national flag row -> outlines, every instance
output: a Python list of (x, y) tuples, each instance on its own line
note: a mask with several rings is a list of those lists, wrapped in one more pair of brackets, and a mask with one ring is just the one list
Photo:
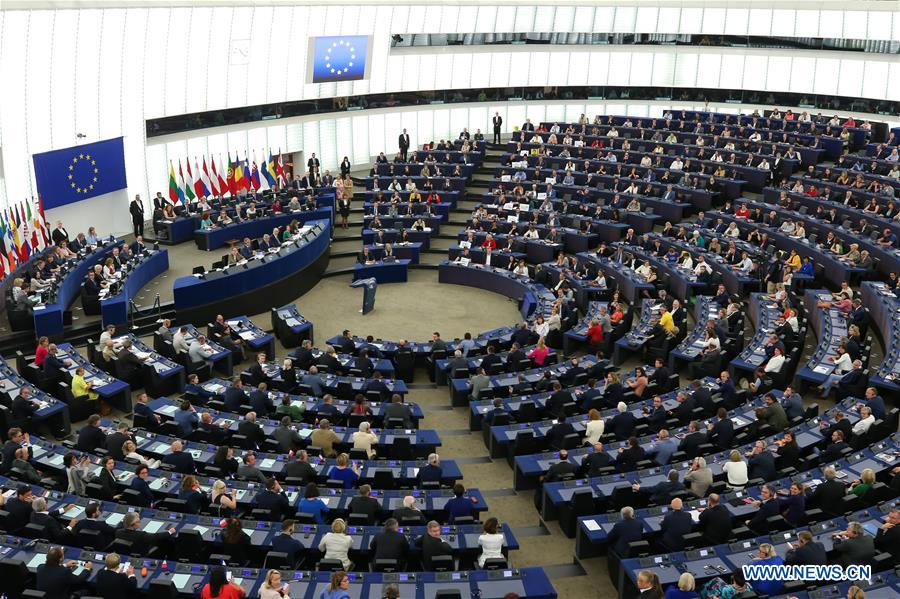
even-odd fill
[(20, 264), (28, 260), (32, 254), (39, 252), (50, 245), (50, 236), (44, 213), (43, 203), (39, 197), (36, 203), (33, 197), (29, 200), (24, 200), (15, 205), (11, 205), (0, 211), (0, 280), (2, 280)]
[(233, 162), (229, 151), (226, 161), (220, 154), (218, 165), (211, 155), (208, 164), (205, 155), (200, 162), (195, 156), (193, 170), (189, 157), (184, 160), (185, 166), (178, 160), (177, 171), (174, 163), (170, 160), (169, 181), (169, 198), (172, 203), (186, 204), (199, 198), (230, 195), (234, 196), (251, 190), (270, 189), (287, 181), (280, 149), (278, 154), (274, 154), (270, 151), (267, 160), (262, 161), (261, 169), (256, 160), (255, 151), (252, 163), (248, 157), (242, 160), (237, 153)]

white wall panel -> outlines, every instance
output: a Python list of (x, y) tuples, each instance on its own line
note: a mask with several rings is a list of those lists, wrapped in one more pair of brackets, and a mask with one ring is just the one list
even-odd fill
[(702, 54), (698, 57), (697, 70), (697, 79), (696, 83), (697, 87), (710, 88), (715, 88), (720, 86), (721, 59), (721, 55), (717, 54)]
[(476, 25), (473, 29), (473, 32), (478, 33), (490, 33), (496, 31), (503, 31), (503, 28), (496, 29), (497, 25), (497, 6), (485, 5), (478, 6), (478, 16), (476, 21)]
[[(190, 20), (192, 12), (190, 8), (173, 8), (165, 11), (168, 15), (168, 25), (167, 40), (165, 48), (166, 57), (160, 77), (164, 80), (165, 88), (165, 114), (177, 114), (186, 112), (189, 80), (188, 67), (191, 61), (188, 45), (191, 27)], [(230, 105), (240, 105), (246, 102), (246, 89), (233, 89), (229, 95)], [(229, 82), (229, 87), (234, 87)]]
[(742, 88), (752, 90), (765, 90), (766, 76), (768, 65), (768, 59), (766, 56), (754, 54), (747, 54), (744, 60), (743, 83)]
[(641, 33), (653, 33), (659, 31), (659, 26), (658, 22), (659, 16), (659, 8), (652, 6), (639, 6), (637, 10), (635, 18), (635, 31)]
[(671, 29), (674, 24), (680, 23), (681, 17), (681, 9), (677, 7), (667, 6), (659, 7), (659, 14), (658, 16), (656, 30), (660, 32), (665, 32), (665, 30)]
[[(869, 39), (884, 40), (895, 39), (892, 35), (892, 26), (893, 20), (890, 14), (872, 12), (868, 14), (868, 28), (867, 30)], [(893, 16), (896, 18), (896, 14)]]
[[(185, 111), (189, 113), (207, 111), (208, 94), (205, 85), (209, 70), (211, 23), (214, 12), (212, 8), (198, 8), (190, 9), (190, 33), (187, 39), (186, 74), (187, 93), (185, 95)], [(271, 91), (265, 88), (264, 92), (267, 97), (279, 97)]]
[(512, 6), (503, 5), (497, 8), (496, 27), (495, 31), (500, 32), (506, 32), (511, 31), (515, 21), (517, 7)]
[(469, 108), (468, 118), (469, 130), (474, 135), (479, 128), (487, 140), (491, 140), (492, 129), (491, 118), (494, 112), (489, 112), (487, 106), (477, 106)]
[(577, 6), (575, 12), (575, 17), (572, 32), (591, 32), (594, 18), (594, 6)]
[[(52, 139), (55, 147), (64, 147), (76, 143), (76, 119), (75, 102), (78, 79), (77, 67), (78, 39), (77, 34), (80, 11), (61, 11), (58, 15), (53, 29), (52, 60), (48, 67), (53, 91), (49, 115), (52, 125)], [(11, 33), (16, 37), (26, 34), (27, 30), (12, 32), (7, 27), (7, 34)], [(25, 47), (25, 39), (19, 47)], [(42, 118), (36, 115), (31, 118)]]
[(840, 60), (836, 59), (822, 58), (816, 58), (816, 76), (813, 83), (812, 91), (816, 94), (837, 94), (837, 90), (838, 74), (840, 70)]
[(611, 57), (611, 53), (607, 52), (593, 52), (590, 54), (589, 85), (606, 85), (609, 78), (609, 74)]
[(417, 125), (416, 129), (419, 136), (423, 143), (434, 140), (435, 136), (434, 129), (434, 120), (433, 113), (428, 111), (419, 111), (416, 115), (416, 119)]
[(807, 10), (797, 10), (794, 31), (794, 35), (800, 37), (818, 37), (819, 33), (819, 11)]
[(554, 31), (571, 31), (574, 29), (575, 7), (571, 6), (557, 6), (554, 22)]
[(698, 63), (698, 55), (695, 53), (686, 52), (677, 55), (674, 77), (674, 85), (681, 87), (685, 86), (690, 87), (694, 86), (696, 82)]
[(616, 7), (615, 14), (614, 27), (613, 31), (620, 33), (632, 32), (635, 31), (636, 7), (619, 4)]
[[(865, 71), (862, 78), (862, 88), (861, 93), (862, 97), (881, 98), (888, 96), (889, 70), (889, 63), (881, 63), (867, 62), (865, 65)], [(897, 85), (896, 79), (892, 85)]]
[(450, 109), (436, 109), (434, 113), (433, 125), (434, 129), (434, 136), (440, 140), (453, 137), (450, 125)]
[(774, 36), (794, 36), (794, 27), (796, 14), (794, 10), (775, 9), (772, 13), (772, 30), (771, 34)]
[(253, 9), (252, 20), (248, 25), (250, 44), (249, 61), (246, 66), (247, 82), (247, 97), (246, 104), (251, 105), (258, 105), (268, 103), (268, 79), (270, 74), (277, 75), (270, 71), (269, 60), (269, 54), (271, 46), (272, 27), (274, 11), (272, 6), (258, 6)]
[(748, 28), (747, 35), (758, 35), (767, 36), (771, 34), (772, 22), (772, 13), (771, 9), (751, 9), (749, 13)]
[(710, 7), (702, 10), (702, 31), (704, 34), (715, 35), (722, 34), (725, 30), (726, 12), (726, 8), (718, 8)]
[[(340, 157), (347, 156), (353, 165), (364, 165), (369, 163), (373, 155), (370, 150), (369, 127), (369, 116), (355, 116), (348, 120), (349, 131), (345, 132), (339, 125), (338, 130), (338, 144)], [(379, 143), (380, 148), (384, 147), (384, 143)]]
[(75, 93), (73, 103), (75, 110), (75, 127), (77, 132), (87, 134), (90, 139), (98, 139), (100, 127), (99, 101), (98, 94), (99, 89), (100, 51), (102, 28), (103, 10), (86, 10), (80, 12), (78, 27), (78, 41), (76, 63)]
[[(543, 120), (556, 123), (562, 123), (566, 121), (566, 117), (565, 106), (560, 104), (552, 104), (547, 107)], [(537, 122), (533, 119), (531, 120), (537, 124)]]
[(820, 12), (819, 29), (819, 37), (830, 38), (838, 38), (842, 37), (843, 33), (844, 11), (825, 10)]
[(844, 12), (843, 36), (852, 39), (864, 39), (873, 37), (868, 32), (868, 23), (867, 14), (863, 12), (849, 10)]
[[(518, 6), (516, 12), (513, 31), (520, 32), (545, 31), (543, 26), (547, 23), (548, 19), (552, 19), (552, 7)], [(541, 24), (536, 26), (536, 15), (540, 14)], [(506, 27), (500, 27), (497, 31), (504, 31)]]
[(719, 86), (724, 89), (741, 89), (742, 83), (744, 68), (744, 56), (739, 54), (722, 55), (721, 72)]
[(775, 91), (788, 91), (789, 88), (792, 58), (788, 57), (777, 57), (771, 56), (768, 61), (766, 85), (764, 89)]
[[(21, 124), (27, 131), (28, 144), (35, 152), (52, 148), (52, 120), (42, 116), (51, 114), (51, 103), (54, 95), (50, 73), (44, 70), (52, 59), (52, 44), (48, 44), (46, 40), (51, 39), (55, 18), (55, 11), (34, 11), (28, 20), (27, 31), (22, 32), (26, 35), (26, 53), (23, 72), (26, 78), (23, 85), (5, 85), (3, 103), (7, 101), (7, 93), (21, 97), (23, 93), (28, 114)], [(7, 78), (7, 83), (13, 82)], [(120, 82), (116, 82), (117, 89)]]
[(863, 76), (865, 68), (862, 60), (841, 60), (841, 65), (838, 82), (838, 88), (837, 93), (841, 95), (854, 96), (861, 94)]
[(726, 14), (726, 18), (724, 26), (724, 33), (728, 35), (747, 35), (749, 16), (749, 10), (744, 8), (734, 8), (728, 7)]
[[(215, 110), (224, 108), (228, 106), (226, 89), (228, 84), (228, 68), (232, 22), (232, 7), (222, 7), (213, 10), (209, 26), (212, 32), (209, 38), (207, 69), (206, 74), (198, 73), (199, 78), (198, 85), (205, 75), (206, 81), (205, 88), (196, 90), (197, 95), (206, 92), (207, 102), (207, 110)], [(156, 52), (164, 52), (166, 36), (156, 34), (148, 42), (148, 48), (152, 48)], [(287, 94), (298, 98), (300, 89), (298, 79), (286, 75)], [(305, 24), (302, 30), (292, 30), (290, 35), (295, 39), (306, 35)], [(292, 61), (297, 60), (296, 52), (291, 52)]]
[[(528, 68), (527, 62), (523, 65), (518, 61), (519, 53), (499, 52), (492, 55), (490, 67), (490, 79), (493, 86), (521, 85), (527, 82)], [(517, 62), (513, 61), (513, 56), (517, 56)]]
[(812, 87), (815, 78), (816, 68), (816, 59), (807, 56), (793, 58), (791, 67), (790, 82), (790, 91), (800, 93), (807, 91)]
[(656, 52), (654, 55), (653, 69), (651, 81), (651, 85), (656, 86), (666, 86), (671, 85), (674, 76), (675, 62), (675, 55), (667, 52)]
[(569, 80), (569, 71), (571, 67), (568, 51), (561, 53), (556, 53), (550, 58), (546, 83), (549, 85), (567, 85)]
[(614, 32), (615, 7), (609, 6), (596, 6), (594, 14), (594, 21), (593, 30), (599, 32)]
[(637, 52), (633, 54), (629, 70), (630, 76), (629, 85), (634, 86), (646, 86), (651, 85), (653, 68), (654, 54), (649, 52)]
[(588, 84), (588, 72), (590, 60), (590, 52), (574, 52), (569, 53), (568, 74), (568, 85), (583, 86)]
[(683, 7), (681, 13), (679, 31), (686, 33), (700, 33), (702, 30), (703, 12), (702, 8), (690, 7)]
[(610, 52), (610, 65), (607, 80), (607, 84), (613, 86), (619, 85), (624, 86), (629, 85), (631, 73), (631, 66), (632, 54), (628, 52)]

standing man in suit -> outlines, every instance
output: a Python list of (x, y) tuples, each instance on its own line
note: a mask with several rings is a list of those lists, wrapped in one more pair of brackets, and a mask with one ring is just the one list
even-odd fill
[(499, 113), (500, 112), (496, 112), (492, 119), (493, 129), (493, 143), (497, 144), (501, 143), (501, 137), (500, 137), (503, 120)]
[(407, 161), (407, 156), (410, 145), (410, 138), (408, 134), (406, 129), (404, 128), (399, 136), (398, 140), (398, 144), (402, 160), (405, 162)]
[(313, 152), (307, 162), (308, 171), (311, 176), (317, 176), (320, 170), (320, 161)]
[(135, 198), (130, 203), (129, 209), (132, 219), (133, 225), (133, 229), (135, 237), (142, 236), (144, 232), (144, 207), (139, 195), (135, 195)]
[(699, 516), (699, 529), (703, 534), (707, 541), (713, 544), (722, 543), (726, 541), (731, 535), (732, 529), (732, 523), (730, 514), (726, 508), (720, 504), (720, 495), (713, 493), (708, 498), (708, 507), (702, 510)]

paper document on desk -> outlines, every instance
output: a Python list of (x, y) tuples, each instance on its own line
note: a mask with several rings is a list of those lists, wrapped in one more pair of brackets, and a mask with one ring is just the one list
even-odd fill
[(226, 388), (222, 384), (212, 384), (204, 385), (204, 389), (215, 394), (217, 394)]
[(290, 317), (285, 321), (288, 326), (293, 327), (300, 326), (302, 323), (294, 317)]
[(593, 519), (583, 520), (585, 526), (589, 531), (594, 532), (601, 530), (601, 526)]
[(828, 374), (832, 372), (833, 368), (825, 365), (819, 365), (813, 368), (814, 372), (821, 374)]
[(700, 512), (699, 510), (693, 509), (695, 510), (690, 510), (689, 512), (694, 522), (699, 522)]
[(134, 353), (140, 360), (144, 360), (148, 359), (151, 355), (151, 353), (147, 352), (135, 351)]
[(240, 337), (245, 340), (252, 340), (255, 336), (255, 334), (251, 331), (243, 331), (239, 333)]

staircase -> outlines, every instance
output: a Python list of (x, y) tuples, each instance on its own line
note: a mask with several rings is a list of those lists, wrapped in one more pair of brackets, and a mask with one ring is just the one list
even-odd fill
[[(408, 266), (412, 269), (436, 269), (440, 262), (447, 258), (449, 246), (456, 244), (458, 233), (465, 229), (466, 222), (477, 204), (481, 202), (481, 196), (489, 190), (489, 182), (493, 179), (495, 168), (500, 165), (501, 155), (506, 148), (506, 144), (488, 144), (483, 164), (474, 171), (472, 179), (466, 184), (466, 194), (458, 200), (456, 208), (450, 211), (449, 218), (441, 226), (441, 233), (431, 237), (430, 249), (420, 251), (420, 264)], [(328, 269), (323, 273), (323, 277), (338, 276), (352, 274), (357, 255), (362, 246), (363, 206), (365, 191), (357, 191), (354, 195), (354, 207), (350, 212), (349, 229), (341, 229), (336, 222), (331, 248), (331, 258)], [(363, 177), (353, 177), (354, 184), (362, 187), (365, 182)]]

